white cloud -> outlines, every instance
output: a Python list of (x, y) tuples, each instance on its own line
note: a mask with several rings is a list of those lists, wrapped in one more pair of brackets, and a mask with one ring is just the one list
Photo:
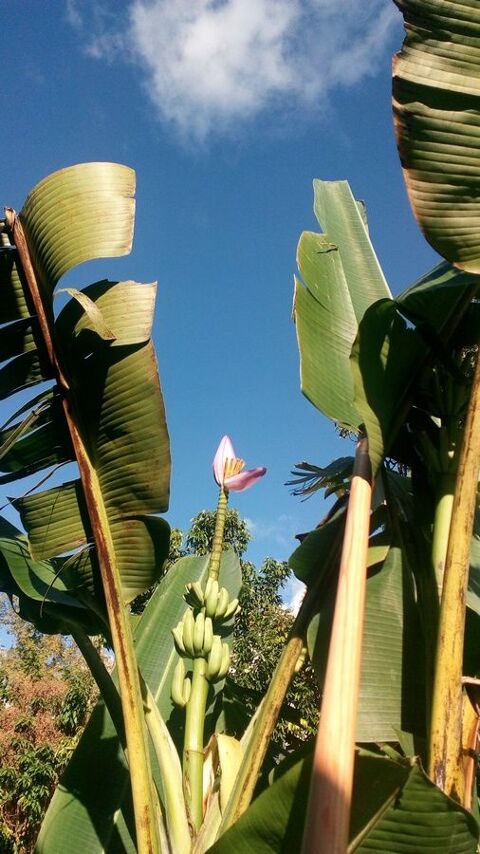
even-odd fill
[[(110, 24), (95, 34), (88, 47), (89, 55), (111, 59), (116, 54), (127, 55), (144, 69), (146, 89), (161, 118), (175, 127), (184, 138), (199, 141), (230, 131), (242, 123), (270, 109), (288, 110), (300, 106), (314, 109), (321, 105), (336, 86), (354, 84), (375, 72), (399, 17), (392, 4), (381, 0), (372, 0), (367, 4), (359, 4), (357, 0), (194, 0), (133, 0), (128, 8), (128, 17), (121, 31), (112, 29)], [(73, 17), (76, 5), (70, 0), (67, 7)]]
[(66, 0), (65, 9), (65, 16), (68, 24), (74, 28), (80, 30), (83, 26), (83, 20), (77, 5), (76, 0)]

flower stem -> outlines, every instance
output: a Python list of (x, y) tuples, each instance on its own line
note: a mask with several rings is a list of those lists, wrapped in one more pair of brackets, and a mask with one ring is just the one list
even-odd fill
[(223, 549), (224, 533), (228, 500), (228, 492), (221, 486), (220, 488), (216, 514), (215, 528), (208, 570), (208, 577), (214, 580), (218, 580), (219, 571), (222, 553)]
[(203, 820), (203, 780), (204, 748), (203, 743), (204, 723), (209, 685), (206, 675), (207, 664), (204, 658), (195, 658), (193, 662), (193, 669), (191, 693), (186, 708), (186, 718), (183, 757), (183, 772), (184, 795), (191, 822), (194, 830), (198, 831)]

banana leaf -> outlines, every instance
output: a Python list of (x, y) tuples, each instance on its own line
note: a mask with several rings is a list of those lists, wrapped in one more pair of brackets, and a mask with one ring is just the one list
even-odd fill
[[(478, 837), (478, 826), (472, 815), (446, 796), (430, 782), (416, 760), (394, 760), (364, 751), (357, 751), (355, 765), (353, 796), (348, 854), (355, 852), (402, 852), (409, 854), (427, 851), (433, 854), (475, 854)], [(286, 771), (280, 768), (275, 782), (256, 799), (236, 824), (225, 833), (209, 850), (209, 854), (289, 854), (302, 850), (303, 828), (313, 760), (309, 757), (299, 759), (293, 766), (291, 758), (286, 764)]]
[[(46, 813), (36, 848), (37, 854), (62, 854), (66, 849), (73, 854), (120, 854), (135, 854), (134, 835), (128, 773), (123, 753), (113, 723), (101, 699), (95, 709)], [(186, 606), (183, 596), (186, 583), (206, 580), (209, 560), (207, 556), (182, 558), (171, 567), (153, 595), (135, 629), (135, 648), (140, 669), (172, 734), (179, 739), (182, 718), (171, 701), (170, 690), (174, 668), (178, 659), (171, 630), (183, 616)], [(241, 584), (240, 562), (232, 550), (223, 553), (220, 571), (220, 583), (227, 588), (232, 599), (238, 596)], [(161, 793), (163, 788), (153, 752), (151, 758), (156, 785)], [(214, 730), (213, 701), (210, 705), (210, 728)]]
[(151, 334), (156, 284), (141, 285), (134, 282), (98, 282), (82, 290), (66, 289), (71, 298), (55, 320), (53, 301), (56, 284), (72, 267), (89, 260), (129, 253), (133, 235), (135, 174), (130, 168), (112, 163), (85, 163), (56, 172), (39, 183), (29, 195), (19, 215), (6, 211), (13, 251), (0, 253), (0, 286), (2, 290), (0, 325), (0, 398), (49, 379), (54, 381), (49, 391), (32, 399), (30, 410), (24, 405), (0, 433), (0, 477), (3, 484), (69, 461), (80, 462), (80, 478), (12, 500), (26, 529), (31, 557), (41, 561), (58, 558), (87, 545), (81, 562), (84, 587), (98, 592), (98, 546), (102, 549), (103, 558), (118, 574), (123, 602), (130, 601), (157, 581), (168, 550), (169, 526), (156, 515), (168, 508), (170, 465), (169, 441)]
[(393, 106), (397, 143), (411, 205), (424, 235), (438, 253), (456, 266), (474, 273), (480, 273), (480, 207), (478, 199), (480, 176), (480, 9), (476, 0), (443, 0), (437, 3), (426, 0), (394, 0), (405, 18), (406, 37), (402, 49), (393, 62)]
[(296, 327), (300, 355), (301, 389), (307, 398), (328, 417), (352, 429), (358, 428), (361, 420), (354, 404), (353, 383), (349, 362), (350, 352), (358, 330), (358, 324), (368, 306), (374, 301), (391, 296), (368, 235), (363, 208), (355, 201), (347, 181), (327, 182), (316, 180), (314, 184), (314, 210), (324, 233), (303, 232), (298, 246), (297, 261), (301, 280), (296, 277), (293, 314)]

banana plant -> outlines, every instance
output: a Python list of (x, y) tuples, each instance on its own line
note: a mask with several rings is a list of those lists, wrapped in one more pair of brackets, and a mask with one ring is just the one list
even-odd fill
[(0, 370), (0, 392), (2, 399), (43, 382), (40, 394), (14, 414), (1, 434), (3, 483), (72, 461), (77, 466), (77, 477), (11, 500), (28, 535), (28, 552), (34, 561), (57, 561), (54, 580), (48, 594), (58, 593), (57, 576), (69, 585), (69, 595), (95, 610), (111, 638), (116, 660), (135, 815), (138, 851), (158, 851), (158, 826), (143, 716), (143, 705), (127, 603), (157, 579), (168, 550), (169, 527), (157, 514), (168, 508), (170, 459), (165, 413), (151, 337), (156, 284), (100, 281), (81, 289), (65, 288), (69, 300), (57, 317), (54, 305), (60, 279), (77, 264), (99, 258), (126, 255), (130, 250), (133, 236), (135, 174), (129, 167), (111, 163), (85, 163), (56, 172), (39, 183), (28, 196), (20, 214), (8, 207), (1, 231), (0, 277), (3, 294), (0, 311), (0, 352), (5, 363)]
[[(398, 0), (397, 4), (404, 18), (407, 37), (394, 63), (393, 105), (397, 142), (411, 205), (426, 238), (441, 255), (463, 270), (480, 273), (478, 181), (479, 177), (478, 158), (479, 93), (477, 68), (480, 55), (478, 34), (480, 11), (475, 3), (461, 4), (448, 0), (441, 4)], [(465, 778), (463, 732), (464, 709), (468, 704), (462, 684), (462, 662), (471, 535), (477, 500), (477, 485), (480, 466), (480, 363), (478, 357), (456, 474), (456, 480), (445, 497), (445, 534), (441, 548), (442, 570), (442, 596), (433, 697), (429, 761), (429, 774), (444, 790), (461, 802), (465, 797)], [(478, 347), (478, 328), (474, 343)]]

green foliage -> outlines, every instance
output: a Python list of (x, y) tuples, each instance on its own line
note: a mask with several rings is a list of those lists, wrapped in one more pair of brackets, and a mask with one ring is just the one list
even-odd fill
[[(0, 358), (12, 360), (0, 369), (0, 385), (3, 398), (14, 394), (21, 388), (53, 378), (54, 386), (19, 410), (1, 432), (3, 483), (37, 472), (59, 462), (78, 461), (81, 478), (13, 500), (29, 538), (30, 557), (42, 561), (89, 544), (71, 564), (71, 588), (84, 604), (86, 594), (95, 598), (97, 613), (104, 608), (96, 550), (97, 541), (110, 544), (109, 566), (114, 562), (123, 600), (129, 602), (154, 583), (168, 551), (168, 525), (155, 515), (168, 507), (170, 463), (169, 442), (153, 346), (150, 337), (155, 297), (155, 284), (142, 286), (132, 282), (96, 282), (81, 292), (69, 290), (72, 296), (55, 320), (52, 294), (60, 278), (77, 264), (99, 257), (124, 255), (130, 252), (134, 219), (135, 174), (130, 168), (110, 163), (86, 163), (59, 171), (46, 178), (31, 191), (18, 218), (9, 213), (9, 239), (18, 246), (16, 252), (2, 253), (0, 280), (4, 297), (0, 314)], [(32, 267), (32, 276), (25, 276), (21, 264)], [(95, 220), (98, 226), (92, 234), (89, 225)], [(12, 336), (12, 321), (18, 334)]]
[[(120, 843), (122, 852), (135, 852), (128, 770), (116, 730), (102, 698), (94, 710), (62, 779), (62, 785), (57, 787), (44, 820), (37, 845), (38, 854), (62, 854), (67, 849), (74, 854), (102, 854), (106, 851), (116, 852)], [(141, 671), (155, 698), (163, 718), (177, 735), (181, 730), (171, 697), (171, 686), (173, 674), (178, 659), (171, 630), (183, 616), (187, 606), (183, 596), (186, 583), (193, 581), (205, 582), (208, 568), (208, 557), (182, 557), (163, 578), (148, 603), (135, 629), (135, 642), (137, 658)], [(240, 584), (240, 571), (238, 559), (231, 550), (223, 554), (219, 582), (228, 589), (232, 598), (238, 595)], [(159, 769), (152, 751), (152, 771), (161, 796), (163, 790)], [(211, 728), (213, 706), (212, 702), (208, 711)]]
[[(281, 588), (290, 576), (290, 571), (286, 563), (267, 558), (258, 571), (250, 562), (242, 561), (242, 572), (243, 584), (240, 599), (241, 610), (235, 621), (231, 673), (236, 686), (244, 690), (241, 695), (248, 718), (253, 715), (277, 664), (294, 619), (293, 614), (283, 606)], [(296, 746), (316, 732), (318, 717), (319, 693), (311, 666), (308, 661), (295, 677), (287, 695), (281, 718), (275, 730), (272, 743), (272, 750), (277, 756), (293, 750)]]
[[(418, 763), (393, 759), (359, 750), (356, 755), (353, 806), (351, 821), (349, 852), (403, 852), (409, 854), (428, 851), (434, 854), (475, 854), (478, 837), (476, 822), (468, 812), (448, 798), (428, 780)], [(255, 800), (250, 808), (240, 819), (210, 850), (212, 854), (287, 854), (301, 850), (303, 833), (303, 815), (308, 797), (312, 760), (300, 756), (295, 764), (290, 760), (278, 769), (274, 783)]]
[(3, 598), (0, 605), (0, 615), (4, 626), (9, 630), (13, 644), (2, 652), (0, 675), (2, 688), (0, 699), (0, 850), (6, 854), (23, 854), (31, 851), (46, 807), (61, 773), (69, 758), (94, 702), (95, 696), (93, 681), (76, 647), (67, 638), (44, 636), (30, 624), (18, 618)]
[[(186, 538), (186, 549), (189, 554), (203, 555), (210, 552), (214, 535), (215, 523), (215, 511), (203, 510), (194, 517)], [(245, 553), (251, 538), (247, 524), (241, 518), (237, 510), (227, 507), (224, 534), (224, 549), (231, 547), (240, 558)]]
[(314, 182), (314, 210), (324, 234), (304, 232), (300, 239), (297, 252), (298, 268), (303, 281), (295, 278), (294, 313), (300, 356), (301, 388), (306, 397), (325, 415), (356, 432), (362, 420), (355, 406), (353, 382), (349, 361), (352, 346), (358, 331), (358, 326), (367, 308), (374, 302), (391, 296), (389, 289), (369, 238), (364, 209), (355, 201), (347, 181)]
[[(173, 528), (170, 533), (170, 540), (168, 556), (163, 566), (163, 576), (168, 571), (169, 567), (182, 557), (186, 555), (186, 551), (183, 547), (183, 532), (177, 528)], [(147, 590), (137, 596), (130, 604), (130, 610), (132, 614), (139, 615), (143, 612), (147, 604), (159, 583), (158, 581)]]

